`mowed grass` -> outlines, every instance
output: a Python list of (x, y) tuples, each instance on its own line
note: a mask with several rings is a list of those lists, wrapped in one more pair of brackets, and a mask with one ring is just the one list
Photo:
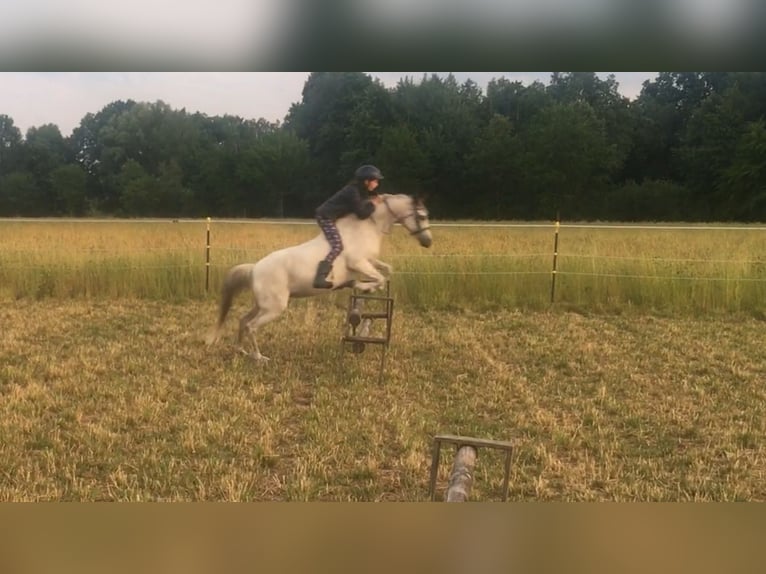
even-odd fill
[[(555, 291), (553, 286), (554, 227), (551, 223), (528, 226), (440, 226), (437, 221), (433, 226), (434, 247), (425, 250), (400, 227), (384, 239), (382, 258), (392, 264), (396, 273), (392, 288), (398, 302), (423, 310), (482, 310), (508, 308), (542, 311), (554, 304), (569, 310), (618, 312), (633, 309), (662, 314), (745, 313), (758, 317), (766, 316), (766, 230), (759, 227), (680, 229), (561, 226), (556, 261)], [(312, 222), (270, 223), (256, 221), (212, 222), (208, 254), (206, 221), (4, 221), (0, 221), (0, 296), (11, 298), (141, 298), (178, 301), (216, 297), (225, 269), (238, 262), (255, 261), (273, 250), (303, 242), (319, 232)]]
[[(3, 303), (0, 356), (0, 500), (153, 501), (427, 501), (432, 438), (440, 432), (515, 442), (510, 487), (511, 501), (703, 501), (766, 500), (764, 323), (750, 316), (670, 317), (636, 313), (586, 314), (564, 311), (424, 311), (397, 307), (383, 384), (376, 382), (380, 349), (371, 346), (360, 355), (342, 354), (339, 341), (347, 298), (339, 294), (295, 302), (283, 319), (264, 328), (260, 346), (271, 362), (259, 364), (240, 353), (235, 344), (235, 321), (229, 322), (224, 342), (207, 348), (201, 340), (216, 314), (213, 301), (164, 302), (141, 299), (24, 299)], [(483, 449), (479, 454), (472, 499), (481, 501), (502, 499), (503, 454)], [(437, 498), (441, 499), (449, 472), (451, 449), (443, 450)], [(234, 317), (245, 311), (245, 299), (237, 301)]]

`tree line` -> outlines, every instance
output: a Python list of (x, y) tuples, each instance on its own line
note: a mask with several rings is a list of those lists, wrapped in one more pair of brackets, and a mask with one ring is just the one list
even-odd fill
[(164, 102), (114, 101), (96, 113), (88, 113), (67, 138), (54, 123), (30, 128), (23, 136), (11, 117), (0, 114), (0, 216), (310, 217), (317, 205), (346, 182), (358, 164), (375, 163), (387, 177), (381, 190), (424, 195), (435, 218), (550, 220), (558, 215), (565, 220), (678, 221), (766, 221), (766, 73), (696, 72), (662, 72), (646, 83), (634, 101), (620, 95), (614, 75), (603, 79), (591, 72), (552, 73), (549, 83), (524, 84), (502, 77), (491, 80), (484, 91), (475, 82), (434, 75), (405, 78), (391, 89), (365, 73), (316, 72), (307, 77), (300, 102), (294, 102), (283, 121), (252, 120), (230, 115), (212, 116), (172, 108)]

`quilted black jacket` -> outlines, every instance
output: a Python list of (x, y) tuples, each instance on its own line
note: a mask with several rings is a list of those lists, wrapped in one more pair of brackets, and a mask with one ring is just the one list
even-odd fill
[(361, 192), (359, 188), (353, 184), (348, 184), (329, 198), (316, 209), (316, 216), (326, 219), (335, 220), (349, 214), (355, 214), (361, 219), (368, 219), (375, 209), (375, 204), (368, 199), (368, 194)]

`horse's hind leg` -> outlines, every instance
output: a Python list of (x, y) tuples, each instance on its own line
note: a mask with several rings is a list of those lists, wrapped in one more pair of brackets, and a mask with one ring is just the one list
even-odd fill
[[(269, 358), (261, 354), (257, 341), (255, 333), (262, 326), (276, 319), (283, 313), (287, 306), (287, 301), (277, 303), (279, 304), (267, 307), (256, 307), (241, 320), (244, 321), (244, 329), (247, 329), (248, 334), (254, 351), (252, 357), (257, 360), (269, 360)], [(241, 331), (243, 323), (241, 321)], [(244, 320), (249, 317), (247, 321)]]
[[(258, 306), (254, 305), (249, 312), (242, 317), (239, 322), (238, 337), (238, 343), (242, 345), (244, 333), (248, 330), (248, 323), (253, 320), (256, 316), (259, 310)], [(244, 348), (242, 352), (246, 352)]]

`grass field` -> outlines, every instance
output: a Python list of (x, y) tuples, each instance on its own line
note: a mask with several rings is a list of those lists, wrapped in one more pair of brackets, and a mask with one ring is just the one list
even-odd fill
[[(409, 500), (427, 500), (432, 437), (439, 432), (515, 441), (510, 500), (766, 501), (764, 320), (766, 307), (766, 231), (743, 230), (704, 231), (561, 228), (555, 305), (550, 305), (553, 227), (515, 228), (434, 227), (434, 248), (424, 251), (400, 229), (385, 241), (384, 258), (394, 265), (394, 329), (383, 385), (377, 383), (378, 348), (368, 348), (362, 355), (342, 354), (339, 342), (348, 294), (293, 302), (285, 317), (265, 328), (259, 340), (271, 362), (259, 365), (237, 351), (232, 318), (222, 344), (208, 348), (201, 342), (216, 313), (214, 298), (225, 267), (313, 236), (315, 227), (215, 222), (211, 230), (211, 292), (205, 293), (205, 222), (25, 222), (0, 221), (0, 410), (0, 500)], [(481, 450), (473, 493), (475, 500), (501, 499), (502, 454)], [(440, 470), (439, 491), (443, 491), (451, 462), (446, 456)], [(247, 298), (240, 298), (233, 316), (245, 311)]]
[[(341, 357), (339, 341), (344, 303), (341, 295), (294, 304), (283, 319), (265, 329), (261, 347), (273, 360), (261, 365), (240, 354), (234, 344), (234, 324), (229, 324), (226, 341), (210, 349), (200, 341), (216, 310), (207, 302), (21, 300), (2, 308), (3, 331), (0, 370), (0, 500), (313, 500), (415, 501), (427, 499), (432, 435), (447, 433), (515, 441), (509, 500), (660, 501), (766, 500), (766, 453), (764, 449), (766, 363), (763, 359), (763, 322), (749, 317), (672, 318), (643, 315), (585, 315), (569, 312), (395, 312), (394, 333), (383, 384), (377, 385), (378, 348)], [(481, 450), (473, 493), (474, 500), (500, 500), (503, 469), (501, 455)], [(451, 462), (447, 448), (437, 485), (441, 497)]]

